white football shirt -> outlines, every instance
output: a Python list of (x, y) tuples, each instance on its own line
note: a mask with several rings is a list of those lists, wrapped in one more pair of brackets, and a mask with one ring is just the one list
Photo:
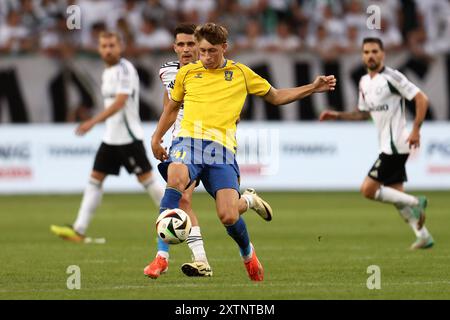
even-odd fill
[(388, 67), (385, 67), (371, 79), (369, 74), (363, 76), (360, 81), (359, 86), (359, 97), (358, 106), (359, 110), (369, 112), (378, 130), (378, 136), (380, 152), (388, 154), (405, 154), (409, 153), (409, 146), (407, 142), (409, 132), (406, 128), (405, 105), (404, 99), (412, 100), (420, 90), (420, 89), (406, 78), (403, 74), (398, 71)]
[[(161, 66), (159, 73), (160, 78), (167, 91), (169, 97), (170, 99), (170, 91), (174, 86), (176, 76), (180, 68), (180, 63), (177, 61), (168, 62)], [(173, 126), (172, 131), (172, 137), (176, 137), (181, 129), (181, 121), (183, 117), (183, 104), (182, 104), (178, 113), (177, 118)]]
[(137, 140), (143, 140), (144, 134), (139, 115), (139, 78), (136, 70), (132, 64), (127, 60), (122, 58), (116, 65), (106, 68), (103, 73), (102, 78), (102, 94), (104, 101), (104, 107), (107, 108), (113, 103), (117, 94), (127, 94), (128, 98), (124, 107), (105, 121), (106, 125), (106, 131), (103, 138), (103, 142), (112, 145), (120, 145), (129, 144)]

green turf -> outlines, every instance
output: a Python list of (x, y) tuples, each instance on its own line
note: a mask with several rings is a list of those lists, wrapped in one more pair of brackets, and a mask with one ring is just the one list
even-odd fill
[[(450, 299), (450, 224), (448, 192), (426, 192), (430, 200), (427, 224), (437, 243), (433, 249), (412, 252), (407, 249), (414, 239), (409, 226), (400, 219), (393, 206), (368, 201), (356, 193), (263, 193), (275, 210), (274, 220), (268, 224), (251, 211), (244, 216), (259, 257), (265, 268), (265, 282), (253, 283), (248, 279), (234, 242), (228, 236), (215, 215), (213, 201), (205, 194), (194, 195), (194, 208), (198, 211), (210, 263), (214, 271), (213, 278), (188, 278), (182, 274), (179, 268), (182, 263), (190, 260), (190, 253), (186, 244), (172, 246), (170, 272), (154, 281), (143, 276), (143, 269), (155, 252), (155, 236), (154, 225), (156, 210), (144, 194), (130, 195), (106, 194), (89, 231), (91, 236), (106, 237), (107, 243), (103, 245), (82, 245), (65, 242), (50, 234), (48, 225), (69, 223), (74, 220), (81, 196), (0, 196), (0, 299)], [(81, 290), (68, 290), (66, 286), (67, 277), (66, 270), (69, 265), (78, 265), (81, 269)], [(368, 265), (378, 265), (381, 269), (381, 290), (369, 290), (366, 286)]]

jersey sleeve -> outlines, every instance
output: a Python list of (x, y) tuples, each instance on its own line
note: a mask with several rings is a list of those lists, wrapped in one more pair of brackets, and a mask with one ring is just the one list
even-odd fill
[(417, 86), (408, 80), (407, 77), (400, 72), (396, 70), (386, 68), (384, 72), (386, 76), (387, 80), (400, 94), (402, 96), (408, 100), (412, 100), (420, 90)]
[(132, 73), (126, 65), (127, 64), (121, 63), (118, 70), (118, 84), (116, 92), (116, 94), (126, 94), (131, 95), (133, 90), (132, 85)]
[(270, 83), (265, 79), (260, 76), (248, 67), (244, 65), (240, 64), (235, 65), (240, 69), (241, 69), (244, 75), (248, 93), (253, 95), (262, 96), (266, 95), (269, 91), (271, 87)]
[(179, 70), (179, 71), (176, 76), (175, 81), (173, 87), (169, 92), (169, 97), (173, 100), (177, 102), (182, 102), (184, 98), (185, 93), (184, 86), (184, 80), (186, 76), (189, 69), (185, 67), (184, 67)]

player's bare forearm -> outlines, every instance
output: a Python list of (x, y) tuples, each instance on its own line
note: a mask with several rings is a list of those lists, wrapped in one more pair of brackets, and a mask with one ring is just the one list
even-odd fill
[(96, 124), (104, 121), (116, 113), (124, 107), (128, 98), (128, 94), (121, 94), (117, 95), (115, 100), (110, 106), (100, 113), (91, 119)]
[(367, 120), (371, 117), (369, 112), (357, 110), (349, 112), (342, 112), (330, 110), (324, 110), (319, 117), (320, 122), (321, 121), (333, 120), (354, 121), (360, 121)]
[(409, 144), (410, 148), (416, 148), (420, 147), (420, 129), (423, 122), (425, 118), (428, 107), (428, 97), (422, 92), (418, 92), (414, 98), (415, 102), (416, 110), (416, 116), (414, 121), (413, 128), (407, 140), (408, 144)]
[(181, 103), (179, 103), (169, 99), (168, 103), (164, 105), (163, 113), (162, 113), (160, 118), (156, 129), (152, 137), (152, 139), (159, 142), (172, 125), (175, 123), (179, 110)]
[(314, 92), (314, 88), (312, 84), (309, 84), (304, 86), (293, 88), (279, 89), (271, 88), (264, 98), (268, 102), (275, 106), (287, 104), (303, 98), (313, 93)]
[(415, 101), (416, 115), (413, 126), (413, 130), (415, 130), (419, 131), (422, 124), (425, 118), (428, 107), (428, 97), (422, 92), (418, 92), (414, 99)]
[(89, 131), (93, 127), (98, 123), (102, 122), (113, 115), (124, 107), (127, 99), (128, 99), (128, 94), (118, 94), (114, 102), (110, 106), (100, 113), (92, 118), (82, 123), (77, 127), (76, 132), (77, 135), (83, 135)]
[(335, 77), (331, 75), (332, 76), (321, 76), (317, 77), (313, 83), (306, 85), (294, 88), (279, 89), (271, 88), (269, 91), (264, 97), (265, 100), (274, 105), (282, 105), (287, 104), (306, 97), (314, 93), (329, 91), (333, 91), (335, 89), (336, 81)]
[(178, 114), (181, 103), (176, 102), (170, 99), (164, 106), (163, 112), (160, 118), (156, 129), (152, 137), (151, 144), (152, 151), (156, 159), (163, 161), (169, 158), (166, 149), (161, 145), (162, 139), (165, 134), (174, 123)]

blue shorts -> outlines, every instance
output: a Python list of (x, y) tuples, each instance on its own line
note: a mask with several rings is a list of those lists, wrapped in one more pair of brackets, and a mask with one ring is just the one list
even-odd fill
[(187, 137), (180, 137), (173, 140), (172, 145), (169, 151), (169, 159), (159, 164), (158, 168), (163, 178), (167, 181), (167, 173), (169, 164), (173, 162), (182, 163), (188, 167), (190, 180), (190, 184), (196, 181), (200, 180), (209, 194), (215, 198), (216, 192), (222, 189), (234, 189), (239, 193), (240, 188), (239, 185), (240, 173), (238, 165), (235, 158), (235, 154), (220, 144), (216, 142), (208, 140), (195, 139)]

